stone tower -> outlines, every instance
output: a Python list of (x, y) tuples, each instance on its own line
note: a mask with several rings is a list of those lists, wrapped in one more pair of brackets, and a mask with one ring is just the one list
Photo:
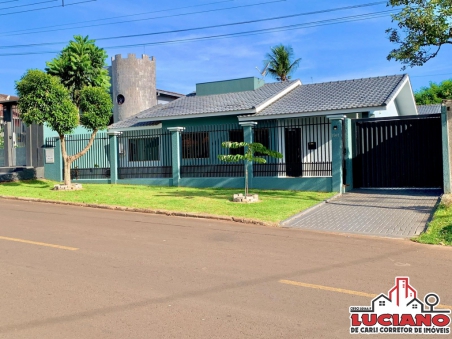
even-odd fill
[(156, 67), (154, 57), (150, 58), (146, 55), (142, 55), (142, 58), (136, 58), (135, 54), (128, 54), (128, 58), (123, 59), (121, 55), (117, 55), (112, 58), (111, 74), (112, 90), (112, 96), (114, 104), (114, 122), (122, 121), (153, 106), (157, 105), (156, 88)]

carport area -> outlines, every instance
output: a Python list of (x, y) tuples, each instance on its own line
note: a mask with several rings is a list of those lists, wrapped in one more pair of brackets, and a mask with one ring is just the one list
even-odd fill
[(421, 190), (389, 189), (385, 190), (375, 189), (357, 189), (291, 218), (283, 223), (284, 227), (297, 228), (331, 232), (348, 233), (400, 238), (408, 238), (419, 234), (424, 231), (427, 223), (431, 217), (442, 193), (442, 190)]

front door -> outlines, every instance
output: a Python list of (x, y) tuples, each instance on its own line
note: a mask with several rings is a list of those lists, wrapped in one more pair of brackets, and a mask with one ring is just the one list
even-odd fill
[(301, 128), (285, 128), (285, 147), (286, 175), (290, 177), (302, 177), (301, 147)]

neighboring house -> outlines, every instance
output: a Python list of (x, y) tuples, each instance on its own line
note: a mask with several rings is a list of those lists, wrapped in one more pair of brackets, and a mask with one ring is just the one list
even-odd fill
[(166, 104), (182, 97), (184, 97), (184, 95), (182, 94), (168, 91), (157, 89), (157, 102), (159, 105), (162, 104)]
[[(26, 147), (27, 143), (27, 132), (29, 139), (30, 135), (27, 131), (27, 126), (20, 120), (19, 113), (17, 106), (18, 97), (10, 95), (0, 94), (0, 167), (17, 166), (25, 166), (27, 163), (27, 153)], [(33, 157), (29, 156), (29, 160)], [(28, 163), (31, 164), (31, 159)]]
[[(0, 94), (0, 121), (4, 120), (3, 119), (4, 113), (3, 114), (4, 108), (4, 103), (12, 102), (16, 102), (18, 99), (18, 97), (10, 95), (4, 94)], [(18, 116), (18, 112), (14, 105), (13, 112), (14, 116), (16, 117)]]
[(120, 155), (119, 178), (129, 178), (130, 170), (146, 177), (153, 177), (148, 168), (154, 168), (155, 177), (169, 175), (171, 153), (167, 149), (170, 142), (168, 128), (180, 127), (186, 129), (182, 132), (180, 165), (182, 177), (243, 177), (243, 164), (225, 164), (218, 160), (218, 154), (244, 152), (240, 150), (226, 150), (220, 146), (223, 141), (244, 141), (243, 125), (252, 124), (254, 141), (283, 154), (283, 159), (268, 159), (266, 164), (254, 165), (254, 177), (294, 178), (313, 177), (325, 178), (332, 176), (332, 147), (329, 117), (371, 118), (418, 115), (408, 74), (389, 76), (303, 85), (299, 80), (264, 84), (263, 79), (247, 78), (209, 83), (197, 84), (196, 95), (183, 97), (164, 106), (155, 106), (110, 126), (109, 131), (122, 132), (119, 142)]
[(442, 110), (442, 104), (431, 104), (429, 105), (419, 105), (417, 106), (418, 114), (420, 115), (437, 114), (441, 114)]

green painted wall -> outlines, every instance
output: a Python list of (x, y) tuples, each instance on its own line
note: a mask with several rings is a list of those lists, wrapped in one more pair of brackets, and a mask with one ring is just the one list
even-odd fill
[[(58, 137), (58, 133), (50, 129), (48, 126), (44, 125), (44, 138), (51, 137)], [(87, 130), (86, 128), (82, 126), (78, 126), (74, 131), (72, 134), (91, 134), (91, 131)], [(105, 130), (104, 132), (106, 132)]]
[(44, 165), (44, 177), (47, 179), (59, 182), (63, 181), (62, 174), (63, 164), (63, 160), (62, 160), (60, 143), (58, 140), (54, 149), (54, 162), (55, 163), (51, 164), (46, 163), (45, 158), (45, 152), (44, 148), (42, 151), (43, 153)]
[[(321, 177), (317, 178), (253, 178), (253, 184), (249, 189), (280, 190), (308, 191), (319, 192), (331, 192), (332, 188), (331, 178)], [(244, 189), (244, 178), (181, 178), (179, 181), (179, 187), (217, 188), (229, 188)], [(173, 186), (172, 179), (125, 179), (123, 180), (118, 180), (116, 184), (142, 185), (151, 186)], [(101, 184), (106, 184), (111, 182), (108, 180), (79, 180), (74, 182), (82, 183)]]
[(261, 79), (253, 77), (248, 78), (234, 79), (230, 80), (213, 82), (204, 83), (200, 83), (196, 85), (196, 95), (201, 96), (230, 93), (255, 90), (261, 87), (265, 84), (265, 81)]
[(211, 126), (223, 124), (238, 124), (238, 120), (237, 116), (233, 115), (231, 116), (226, 116), (210, 117), (202, 118), (184, 119), (168, 120), (162, 122), (162, 127), (165, 131), (169, 127), (188, 127), (207, 126)]
[(342, 137), (343, 121), (339, 118), (331, 118), (331, 128), (332, 150), (332, 191), (334, 192), (343, 193), (343, 146)]

